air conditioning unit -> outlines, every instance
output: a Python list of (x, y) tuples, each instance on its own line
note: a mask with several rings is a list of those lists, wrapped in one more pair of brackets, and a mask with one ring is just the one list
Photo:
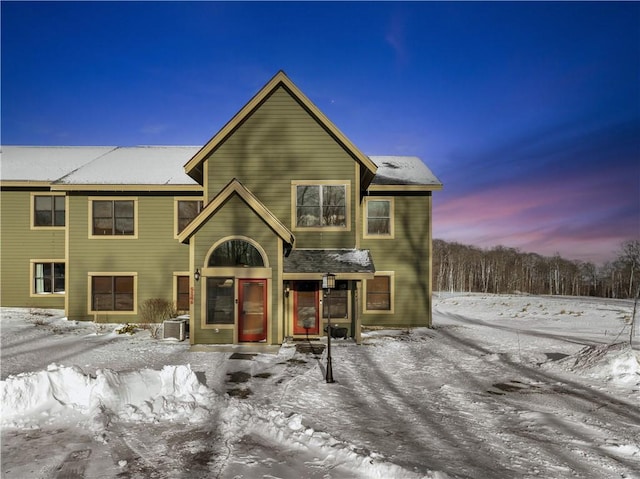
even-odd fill
[(176, 339), (180, 341), (184, 341), (186, 336), (186, 321), (183, 319), (174, 319), (170, 320), (165, 320), (163, 323), (163, 339)]

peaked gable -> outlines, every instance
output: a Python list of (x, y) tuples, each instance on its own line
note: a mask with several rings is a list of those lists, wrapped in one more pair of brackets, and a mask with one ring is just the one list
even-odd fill
[(187, 243), (193, 234), (195, 234), (201, 226), (223, 206), (227, 199), (236, 194), (260, 217), (265, 221), (277, 235), (284, 241), (291, 246), (295, 243), (295, 238), (292, 232), (285, 226), (280, 221), (267, 207), (240, 182), (234, 178), (220, 191), (218, 195), (209, 202), (201, 212), (178, 236), (180, 243)]
[(225, 141), (265, 100), (271, 96), (276, 89), (282, 87), (340, 144), (361, 166), (361, 178), (365, 187), (371, 182), (377, 170), (376, 164), (366, 155), (359, 150), (298, 88), (286, 75), (283, 71), (280, 71), (213, 137), (185, 164), (185, 170), (187, 174), (202, 184), (203, 180), (202, 162)]

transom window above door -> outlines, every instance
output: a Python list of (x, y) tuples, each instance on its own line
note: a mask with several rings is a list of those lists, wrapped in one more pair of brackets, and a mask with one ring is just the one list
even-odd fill
[(318, 228), (324, 229), (333, 228), (344, 230), (349, 224), (349, 189), (347, 184), (308, 184), (296, 183), (294, 187), (294, 197), (292, 202), (295, 206), (294, 217), (295, 229)]
[(224, 242), (215, 248), (209, 259), (208, 266), (213, 267), (265, 267), (265, 262), (259, 250), (253, 245), (247, 241), (239, 239), (233, 239)]

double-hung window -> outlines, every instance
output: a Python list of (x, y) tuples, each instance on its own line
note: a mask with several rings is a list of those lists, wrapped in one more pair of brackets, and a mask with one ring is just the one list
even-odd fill
[(131, 237), (135, 237), (136, 233), (136, 217), (137, 201), (134, 199), (92, 199), (90, 202), (91, 220), (91, 236), (96, 237), (111, 237), (116, 236)]
[(365, 221), (364, 238), (393, 238), (394, 234), (393, 215), (393, 208), (394, 206), (393, 199), (387, 198), (366, 198), (364, 203), (365, 207)]
[(65, 262), (36, 261), (32, 261), (33, 273), (33, 294), (65, 294)]
[(330, 228), (343, 229), (348, 228), (349, 216), (348, 206), (349, 202), (349, 189), (347, 184), (305, 184), (299, 183), (294, 185), (295, 191), (295, 228)]
[(135, 275), (122, 275), (109, 276), (107, 275), (99, 275), (91, 276), (91, 311), (114, 311), (131, 312), (135, 311), (135, 303), (134, 299), (135, 293)]
[(64, 227), (66, 219), (66, 198), (62, 195), (33, 195), (33, 227)]

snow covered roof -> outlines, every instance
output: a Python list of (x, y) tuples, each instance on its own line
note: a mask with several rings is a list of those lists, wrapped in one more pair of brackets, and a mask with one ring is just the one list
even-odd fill
[[(145, 146), (125, 147), (101, 146), (3, 146), (0, 152), (1, 158), (0, 180), (8, 181), (46, 182), (61, 185), (196, 185), (195, 180), (185, 173), (184, 165), (200, 151), (200, 146)], [(369, 156), (378, 168), (371, 186), (421, 186), (439, 188), (443, 185), (420, 158), (411, 156)]]
[(374, 275), (375, 269), (369, 250), (359, 249), (293, 249), (288, 257), (284, 258), (283, 273), (324, 274), (328, 271), (337, 275), (353, 273)]
[(117, 147), (110, 146), (98, 147), (31, 146), (3, 146), (0, 153), (0, 178), (4, 181), (33, 181), (52, 182), (76, 170), (86, 164), (112, 151)]
[(439, 180), (424, 163), (420, 158), (413, 156), (370, 156), (369, 158), (375, 163), (378, 168), (371, 185), (418, 185), (431, 186), (435, 188), (441, 188), (442, 184)]
[(195, 181), (190, 178), (184, 171), (183, 165), (198, 151), (200, 147), (182, 146), (95, 147), (43, 147), (21, 146), (2, 146), (0, 178), (4, 181), (41, 181), (65, 185), (196, 185)]
[(119, 147), (61, 178), (56, 182), (60, 184), (137, 184), (172, 185), (197, 184), (184, 171), (183, 165), (198, 151), (199, 147), (159, 146), (151, 147)]

